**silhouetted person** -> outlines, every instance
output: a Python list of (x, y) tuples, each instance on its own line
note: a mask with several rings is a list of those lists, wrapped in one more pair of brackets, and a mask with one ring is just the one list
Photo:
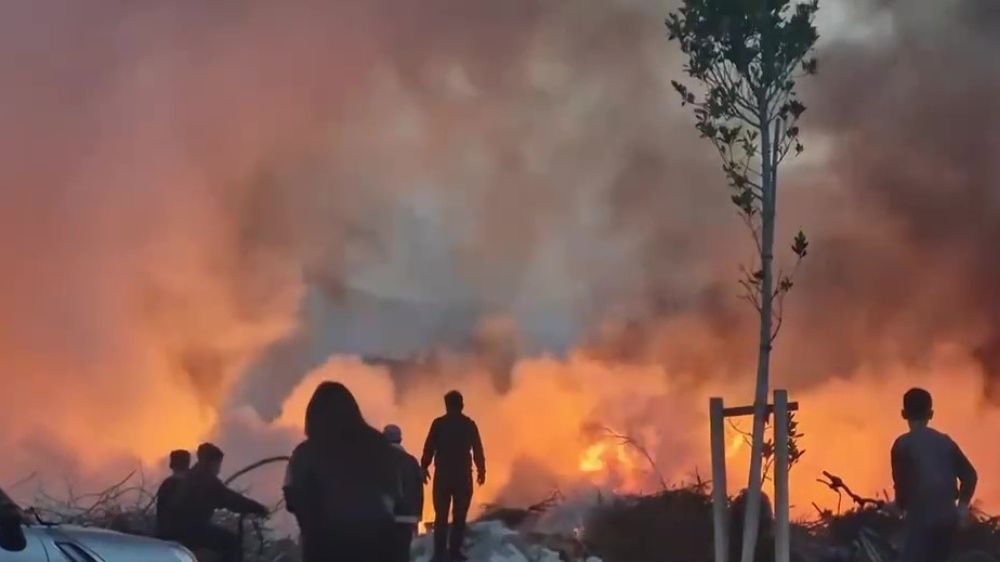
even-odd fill
[(173, 540), (177, 539), (177, 530), (171, 527), (176, 520), (176, 517), (172, 517), (168, 510), (174, 507), (177, 488), (180, 480), (189, 470), (191, 462), (191, 453), (185, 450), (173, 450), (169, 456), (169, 467), (172, 473), (161, 484), (156, 495), (156, 536), (162, 539)]
[(906, 534), (902, 562), (939, 562), (948, 560), (958, 524), (969, 516), (969, 508), (977, 483), (977, 472), (957, 444), (948, 436), (929, 427), (928, 423), (933, 417), (932, 397), (928, 391), (914, 387), (904, 394), (902, 415), (908, 422), (910, 430), (895, 441), (891, 451), (891, 459), (896, 505), (905, 512)]
[[(426, 480), (429, 476), (428, 469), (433, 461), (435, 467), (433, 489), (433, 500), (435, 512), (434, 532), (435, 560), (445, 560), (446, 548), (452, 561), (468, 560), (462, 552), (467, 515), (473, 493), (472, 476), (472, 465), (474, 459), (479, 486), (486, 482), (485, 457), (479, 431), (473, 420), (463, 414), (464, 403), (462, 395), (457, 391), (451, 391), (445, 395), (446, 414), (433, 421), (424, 448), (421, 465)], [(452, 512), (452, 523), (449, 534), (448, 512)]]
[[(768, 562), (774, 560), (774, 515), (770, 498), (762, 492), (761, 497), (759, 524), (756, 547), (754, 558), (755, 562)], [(733, 500), (730, 506), (729, 545), (729, 561), (741, 561), (743, 533), (745, 518), (747, 495), (747, 490), (743, 489)]]
[(402, 447), (402, 431), (397, 425), (389, 425), (384, 428), (383, 433), (387, 440), (392, 446), (402, 486), (402, 494), (401, 501), (396, 505), (393, 556), (393, 562), (405, 562), (409, 561), (412, 540), (415, 534), (423, 512), (424, 495), (423, 486), (424, 482), (422, 469), (418, 461)]
[(27, 547), (27, 540), (24, 532), (23, 523), (23, 514), (17, 504), (4, 493), (3, 490), (0, 490), (0, 551), (15, 552), (19, 552), (24, 551)]
[(219, 478), (224, 455), (221, 449), (210, 443), (204, 443), (197, 448), (197, 462), (179, 481), (168, 511), (171, 519), (176, 517), (176, 521), (168, 524), (177, 531), (179, 542), (191, 550), (210, 550), (218, 554), (222, 562), (232, 562), (239, 559), (241, 546), (235, 534), (212, 523), (212, 516), (216, 510), (223, 509), (239, 514), (268, 515), (269, 510), (263, 505), (229, 489)]
[(316, 389), (307, 407), (305, 418), (306, 439), (293, 450), (287, 471), (284, 491), (288, 510), (294, 514), (300, 528), (304, 562), (389, 562), (391, 558), (392, 534), (394, 527), (393, 510), (402, 493), (393, 450), (381, 433), (367, 424), (354, 397), (343, 384), (323, 381)]

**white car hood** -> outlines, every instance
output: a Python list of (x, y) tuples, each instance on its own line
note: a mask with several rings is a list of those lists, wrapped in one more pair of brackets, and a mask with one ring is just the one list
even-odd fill
[(188, 551), (179, 545), (153, 538), (126, 534), (104, 529), (73, 526), (60, 526), (49, 529), (54, 538), (61, 536), (90, 550), (105, 562), (134, 562), (140, 560), (147, 562), (193, 562), (194, 558)]

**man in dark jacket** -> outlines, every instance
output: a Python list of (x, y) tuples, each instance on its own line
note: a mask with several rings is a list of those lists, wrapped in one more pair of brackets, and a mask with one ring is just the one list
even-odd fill
[(187, 450), (175, 450), (170, 453), (169, 460), (169, 467), (172, 474), (165, 479), (158, 489), (156, 496), (156, 537), (167, 540), (173, 540), (177, 538), (177, 531), (170, 526), (177, 519), (168, 512), (174, 505), (174, 499), (179, 481), (190, 469), (191, 455)]
[(957, 444), (948, 436), (929, 427), (929, 422), (933, 417), (932, 397), (925, 389), (914, 388), (904, 394), (902, 414), (911, 429), (897, 439), (891, 450), (892, 473), (894, 482), (896, 506), (905, 512), (906, 539), (901, 560), (905, 562), (938, 562), (949, 558), (958, 525), (969, 516), (969, 508), (977, 483), (977, 472)]
[(424, 499), (423, 484), (423, 472), (418, 461), (405, 450), (402, 445), (402, 431), (397, 425), (389, 425), (384, 428), (383, 434), (392, 446), (402, 488), (402, 494), (401, 501), (395, 507), (395, 520), (396, 524), (393, 548), (393, 562), (408, 562), (410, 558), (411, 543), (422, 516)]
[[(433, 499), (435, 512), (434, 533), (435, 554), (433, 560), (440, 561), (446, 560), (446, 547), (452, 561), (463, 561), (468, 559), (462, 552), (466, 520), (473, 492), (472, 479), (472, 461), (477, 469), (477, 481), (480, 486), (486, 482), (485, 456), (479, 432), (475, 422), (463, 414), (464, 403), (462, 395), (456, 390), (445, 394), (446, 414), (434, 420), (426, 440), (421, 463), (426, 480), (429, 476), (428, 470), (433, 460), (435, 467), (433, 489)], [(452, 527), (449, 534), (448, 517), (452, 510)]]
[(235, 513), (266, 516), (270, 511), (263, 505), (227, 488), (219, 477), (224, 453), (210, 442), (198, 446), (196, 463), (184, 477), (180, 479), (169, 511), (171, 518), (177, 518), (173, 528), (177, 529), (179, 541), (190, 550), (207, 549), (219, 554), (221, 562), (233, 562), (239, 558), (241, 546), (235, 534), (212, 523), (211, 519), (216, 509), (224, 509)]

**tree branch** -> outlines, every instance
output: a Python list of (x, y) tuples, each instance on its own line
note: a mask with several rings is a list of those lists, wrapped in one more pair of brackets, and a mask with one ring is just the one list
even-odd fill
[(753, 121), (756, 116), (756, 111), (753, 104), (744, 94), (741, 89), (739, 83), (734, 81), (729, 74), (729, 69), (724, 66), (721, 68), (713, 67), (709, 70), (709, 74), (718, 86), (730, 94), (732, 99), (737, 107), (747, 112), (750, 116), (741, 112), (733, 112), (746, 121), (752, 126), (759, 127), (759, 123)]
[(610, 427), (604, 426), (603, 429), (606, 434), (616, 439), (622, 444), (627, 445), (632, 447), (645, 457), (653, 472), (657, 477), (663, 491), (668, 489), (666, 482), (655, 461), (646, 448), (634, 438), (632, 436), (618, 432)]
[(743, 219), (744, 223), (751, 232), (753, 240), (757, 250), (757, 255), (759, 256), (763, 254), (762, 245), (760, 238), (760, 231), (758, 226), (753, 222), (753, 218), (745, 213), (741, 213), (741, 218)]
[[(778, 286), (775, 290), (772, 301), (776, 307), (774, 314), (776, 321), (776, 325), (770, 340), (772, 344), (778, 336), (781, 330), (783, 322), (783, 312), (784, 302), (791, 288), (794, 279), (798, 271), (803, 257), (798, 256), (792, 271), (789, 275), (785, 276), (779, 272), (778, 281)], [(784, 279), (788, 284), (783, 289)]]

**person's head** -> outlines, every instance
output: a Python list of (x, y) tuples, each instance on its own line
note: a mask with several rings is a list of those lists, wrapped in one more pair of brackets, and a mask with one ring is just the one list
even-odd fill
[(464, 408), (464, 400), (462, 395), (458, 390), (453, 390), (444, 395), (444, 400), (447, 413), (461, 413)]
[(218, 447), (211, 443), (202, 443), (198, 448), (196, 452), (197, 462), (199, 466), (217, 476), (220, 474), (224, 455), (223, 451)]
[[(774, 525), (774, 513), (771, 501), (767, 494), (761, 492), (760, 515), (758, 527), (758, 554), (762, 548), (766, 548), (767, 540), (773, 531)], [(730, 534), (736, 537), (742, 536), (748, 499), (748, 491), (744, 488), (732, 501), (729, 508)], [(730, 559), (737, 559), (740, 553), (741, 545), (736, 541), (730, 541)]]
[(383, 434), (389, 443), (397, 445), (402, 443), (402, 432), (400, 427), (394, 424), (390, 424), (384, 427)]
[(340, 476), (348, 481), (374, 483), (386, 491), (393, 490), (397, 483), (391, 446), (380, 432), (365, 421), (357, 402), (347, 387), (340, 383), (327, 381), (317, 387), (306, 409), (305, 420), (305, 433), (307, 438), (323, 455), (328, 455), (343, 471)]
[(912, 388), (904, 394), (903, 399), (902, 417), (908, 421), (911, 426), (915, 426), (926, 425), (933, 417), (933, 403), (931, 395), (928, 391), (922, 388)]
[(185, 450), (173, 450), (169, 456), (169, 467), (175, 474), (187, 471), (190, 467), (191, 461), (191, 455), (189, 451)]
[(306, 409), (305, 420), (305, 433), (308, 438), (321, 440), (328, 439), (349, 438), (357, 435), (367, 430), (368, 426), (363, 417), (359, 406), (351, 392), (342, 383), (327, 381), (320, 384), (316, 389)]

